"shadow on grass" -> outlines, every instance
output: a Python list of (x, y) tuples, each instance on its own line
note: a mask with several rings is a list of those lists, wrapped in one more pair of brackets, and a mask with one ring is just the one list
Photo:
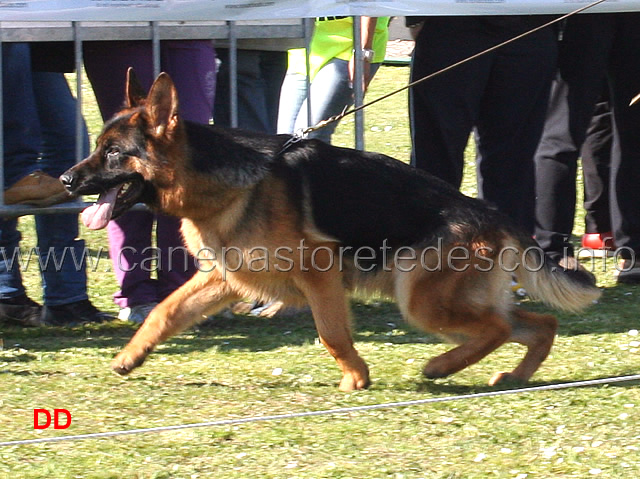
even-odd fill
[[(455, 376), (450, 378), (438, 380), (423, 379), (415, 381), (412, 379), (405, 382), (397, 382), (389, 383), (382, 378), (374, 379), (370, 389), (401, 392), (427, 394), (435, 399), (461, 396), (460, 399), (464, 399), (468, 396), (489, 394), (493, 397), (499, 396), (532, 394), (567, 390), (603, 388), (635, 388), (640, 384), (640, 380), (633, 380), (584, 386), (572, 385), (578, 382), (561, 378), (550, 381), (531, 381), (525, 384), (516, 383), (493, 386), (486, 384), (467, 384), (455, 383)], [(181, 384), (185, 387), (198, 388), (217, 388), (245, 390), (246, 384), (231, 385), (213, 381), (193, 381)], [(283, 390), (290, 390), (293, 382), (275, 379), (272, 381), (262, 382), (254, 385), (260, 389)], [(338, 379), (334, 381), (313, 381), (304, 383), (304, 388), (335, 388), (338, 384)], [(130, 376), (126, 381), (144, 383), (150, 379), (145, 374), (137, 376)], [(602, 376), (582, 380), (589, 381), (609, 380), (610, 376)], [(617, 377), (631, 376), (638, 373), (628, 370), (620, 373)], [(546, 386), (554, 386), (544, 391), (535, 388), (542, 388)], [(57, 373), (38, 373), (38, 375), (59, 374)], [(24, 375), (28, 373), (15, 373)]]
[(0, 357), (0, 362), (8, 362), (6, 363), (15, 362), (29, 362), (37, 359), (37, 356), (31, 353), (20, 353), (18, 354), (5, 354)]
[(578, 336), (588, 334), (600, 334), (625, 333), (632, 329), (639, 329), (640, 325), (637, 312), (640, 295), (640, 286), (618, 285), (603, 289), (603, 294), (598, 303), (579, 313), (567, 313), (555, 311), (539, 303), (526, 301), (524, 307), (531, 311), (556, 315), (559, 323), (558, 336)]
[[(259, 318), (240, 315), (230, 317), (223, 315), (215, 316), (203, 325), (168, 340), (163, 348), (163, 354), (180, 354), (217, 347), (221, 351), (266, 351), (288, 346), (299, 346), (315, 342), (318, 336), (310, 313), (303, 313), (294, 317)], [(24, 328), (0, 325), (0, 336), (4, 341), (5, 350), (19, 345), (30, 351), (56, 351), (72, 348), (122, 348), (135, 333), (136, 327), (119, 321), (109, 323), (72, 328)], [(554, 312), (543, 305), (526, 300), (522, 300), (525, 309), (537, 312), (556, 314), (560, 323), (559, 336), (575, 336), (589, 334), (624, 333), (638, 327), (637, 312), (637, 298), (640, 294), (640, 287), (634, 286), (606, 288), (600, 303), (582, 313), (575, 314)], [(437, 338), (417, 330), (406, 323), (392, 301), (354, 301), (352, 307), (354, 319), (354, 338), (357, 343), (373, 342), (399, 344), (413, 343), (418, 344), (439, 342)], [(25, 356), (21, 361), (28, 361), (34, 359)], [(6, 360), (0, 351), (0, 359)]]
[(13, 376), (23, 376), (36, 378), (37, 377), (67, 376), (69, 372), (61, 371), (26, 371), (0, 370), (0, 375), (5, 374)]
[[(168, 340), (163, 348), (163, 353), (171, 354), (218, 347), (221, 351), (242, 350), (256, 351), (274, 349), (286, 346), (297, 346), (312, 343), (316, 340), (317, 335), (311, 314), (303, 314), (293, 317), (260, 318), (242, 315), (230, 317), (223, 315), (215, 316), (204, 324)], [(5, 325), (0, 326), (0, 338), (3, 338), (5, 349), (20, 347), (33, 351), (57, 351), (72, 348), (122, 348), (135, 333), (136, 327), (119, 321), (109, 323), (70, 328), (23, 328)], [(419, 333), (406, 325), (395, 307), (392, 303), (383, 302), (372, 305), (357, 303), (353, 307), (356, 325), (354, 336), (357, 341), (379, 341), (390, 342), (393, 338), (386, 336), (390, 331), (397, 329), (407, 333), (408, 337), (402, 337), (402, 342), (411, 341), (424, 342)]]
[[(560, 379), (549, 381), (531, 381), (525, 384), (517, 383), (507, 383), (495, 386), (483, 385), (470, 385), (446, 383), (425, 379), (419, 382), (415, 388), (416, 392), (426, 392), (435, 396), (462, 396), (487, 393), (494, 393), (502, 391), (518, 391), (511, 394), (532, 394), (543, 391), (534, 389), (549, 386), (554, 386), (554, 389), (547, 389), (547, 391), (556, 391), (583, 388), (601, 388), (608, 387), (627, 388), (636, 387), (640, 384), (640, 380), (632, 380), (608, 383), (581, 386), (572, 384), (581, 382), (583, 381), (570, 381), (565, 378), (558, 378)], [(619, 373), (617, 377), (633, 376), (637, 374), (637, 371), (627, 370)], [(610, 376), (603, 376), (582, 380), (585, 381), (590, 381), (609, 380)]]

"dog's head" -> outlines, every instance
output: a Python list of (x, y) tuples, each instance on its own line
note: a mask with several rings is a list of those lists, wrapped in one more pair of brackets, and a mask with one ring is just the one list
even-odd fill
[(82, 218), (86, 226), (92, 229), (104, 228), (110, 220), (118, 217), (138, 202), (155, 205), (159, 189), (170, 186), (173, 181), (170, 158), (176, 146), (175, 138), (181, 126), (178, 114), (178, 99), (174, 84), (166, 73), (160, 74), (146, 96), (131, 67), (127, 73), (125, 107), (106, 123), (97, 141), (97, 146), (90, 156), (61, 175), (60, 179), (68, 191), (75, 196), (99, 194), (98, 202), (83, 211)]

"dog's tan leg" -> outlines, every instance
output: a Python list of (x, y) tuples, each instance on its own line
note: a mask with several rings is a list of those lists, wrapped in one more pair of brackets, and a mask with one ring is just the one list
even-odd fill
[[(441, 378), (457, 372), (477, 362), (506, 342), (511, 334), (511, 328), (504, 315), (499, 313), (499, 308), (492, 305), (492, 301), (486, 301), (484, 305), (473, 297), (478, 289), (472, 269), (469, 273), (447, 272), (434, 277), (417, 270), (415, 272), (398, 276), (396, 284), (396, 297), (401, 310), (409, 322), (423, 330), (446, 338), (460, 345), (430, 360), (423, 369), (423, 374), (429, 378)], [(484, 293), (480, 299), (486, 300)]]
[(452, 318), (448, 325), (447, 330), (441, 328), (442, 334), (466, 338), (465, 342), (451, 350), (430, 360), (424, 368), (422, 373), (429, 378), (441, 378), (457, 372), (477, 362), (506, 342), (510, 335), (510, 327), (502, 316), (494, 312), (486, 312), (484, 313), (469, 313), (470, 317), (456, 321), (456, 318)]
[(240, 299), (231, 290), (228, 283), (222, 280), (220, 276), (213, 273), (197, 272), (191, 279), (173, 293), (153, 310), (127, 345), (114, 359), (111, 365), (112, 369), (123, 376), (142, 364), (148, 354), (161, 342), (202, 320), (203, 315), (212, 314), (222, 309), (232, 302)]
[(499, 372), (494, 374), (488, 384), (493, 385), (503, 382), (519, 382), (523, 383), (529, 380), (549, 354), (554, 341), (557, 328), (557, 319), (551, 315), (543, 315), (516, 309), (511, 316), (512, 334), (508, 341), (518, 342), (528, 347), (526, 355), (518, 366), (511, 372)]
[(342, 371), (343, 376), (339, 386), (341, 390), (348, 391), (367, 388), (370, 384), (368, 367), (354, 347), (350, 326), (350, 314), (345, 291), (340, 273), (334, 270), (325, 272), (311, 271), (301, 274), (297, 282), (308, 300), (319, 336), (321, 341), (337, 362)]

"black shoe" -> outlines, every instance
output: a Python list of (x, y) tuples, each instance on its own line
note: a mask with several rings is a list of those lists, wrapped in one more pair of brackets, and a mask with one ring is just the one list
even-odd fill
[(42, 306), (25, 295), (21, 295), (13, 298), (5, 299), (0, 300), (0, 322), (11, 322), (23, 326), (36, 327), (45, 325), (41, 318)]
[(565, 256), (558, 261), (559, 266), (573, 275), (577, 279), (581, 279), (585, 283), (594, 286), (596, 285), (596, 276), (591, 272), (586, 269), (575, 257), (571, 256)]
[(113, 319), (113, 316), (107, 313), (99, 311), (89, 300), (81, 300), (81, 301), (55, 306), (49, 306), (45, 305), (42, 309), (42, 321), (48, 325), (55, 326), (76, 326), (82, 324), (99, 323)]
[(618, 264), (614, 273), (616, 280), (618, 284), (640, 284), (640, 264), (636, 260), (626, 259), (620, 259)]

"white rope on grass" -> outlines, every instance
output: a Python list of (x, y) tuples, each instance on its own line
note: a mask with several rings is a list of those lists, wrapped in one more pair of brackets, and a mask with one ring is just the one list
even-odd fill
[[(307, 417), (332, 415), (366, 411), (389, 408), (397, 408), (467, 399), (472, 399), (522, 393), (565, 389), (610, 384), (640, 380), (640, 375), (608, 378), (526, 388), (496, 391), (455, 396), (361, 406), (275, 415), (222, 420), (182, 425), (168, 426), (89, 434), (0, 442), (0, 447), (90, 439), (96, 439), (144, 433), (171, 431), (205, 427), (232, 425)], [(306, 129), (300, 134), (294, 136), (286, 142), (280, 153), (284, 151), (293, 143), (301, 139), (302, 135), (325, 126), (361, 109), (365, 108), (433, 77), (510, 43), (593, 7), (607, 0), (596, 0), (591, 3), (581, 7), (561, 17), (556, 18), (551, 21), (443, 69), (413, 82), (399, 89), (353, 109), (341, 113)], [(640, 95), (632, 100), (631, 104), (637, 101)]]
[(427, 404), (447, 402), (535, 392), (560, 390), (573, 388), (613, 384), (640, 380), (640, 374), (633, 375), (572, 382), (531, 387), (444, 397), (385, 403), (325, 410), (303, 412), (220, 420), (180, 425), (145, 428), (108, 432), (22, 440), (0, 442), (0, 447), (82, 440), (87, 439), (98, 439), (137, 434), (173, 431), (197, 428), (234, 425), (318, 416), (325, 416), (394, 408), (408, 407)]

